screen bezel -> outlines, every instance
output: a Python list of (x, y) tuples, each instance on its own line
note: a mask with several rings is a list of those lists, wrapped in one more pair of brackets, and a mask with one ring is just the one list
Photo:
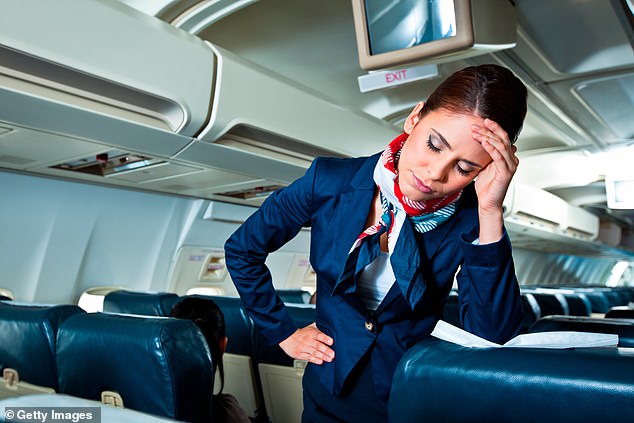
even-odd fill
[(365, 0), (352, 0), (353, 15), (360, 66), (364, 69), (370, 70), (402, 65), (407, 63), (421, 61), (465, 49), (474, 45), (474, 38), (470, 0), (454, 0), (456, 24), (456, 35), (451, 37), (437, 40), (411, 47), (373, 55), (370, 49), (370, 41), (366, 16)]
[(634, 209), (634, 195), (630, 198), (619, 199), (619, 194), (618, 196), (619, 188), (616, 186), (620, 183), (634, 184), (634, 177), (627, 175), (611, 175), (609, 174), (605, 176), (605, 184), (607, 205), (609, 209)]

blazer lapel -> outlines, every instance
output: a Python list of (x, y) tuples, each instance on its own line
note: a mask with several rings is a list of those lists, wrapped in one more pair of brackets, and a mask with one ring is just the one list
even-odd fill
[(355, 265), (344, 267), (347, 261), (348, 253), (354, 242), (365, 229), (365, 223), (371, 207), (376, 187), (373, 178), (373, 172), (380, 154), (369, 157), (352, 180), (348, 191), (342, 193), (332, 217), (332, 222), (347, 222), (343, 225), (331, 229), (335, 231), (333, 248), (335, 252), (334, 257), (341, 257), (341, 272), (334, 289), (333, 293), (337, 291), (341, 282), (354, 275)]

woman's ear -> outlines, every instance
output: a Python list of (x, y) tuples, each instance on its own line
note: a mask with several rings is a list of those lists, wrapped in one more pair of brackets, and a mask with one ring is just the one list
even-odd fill
[(404, 132), (409, 135), (411, 133), (419, 119), (419, 114), (424, 106), (424, 102), (419, 102), (410, 113), (404, 123)]

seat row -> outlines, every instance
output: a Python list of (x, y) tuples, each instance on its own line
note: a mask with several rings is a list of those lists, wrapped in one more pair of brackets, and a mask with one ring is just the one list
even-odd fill
[(209, 417), (214, 377), (211, 357), (203, 335), (194, 323), (188, 320), (86, 312), (74, 305), (39, 305), (0, 301), (0, 367), (7, 376), (0, 385), (1, 397), (37, 392), (52, 392), (119, 405), (148, 414), (189, 422), (209, 422)]
[[(393, 382), (388, 409), (390, 421), (405, 423), (416, 423), (421, 421), (455, 423), (503, 422), (510, 423), (527, 423), (537, 421), (544, 423), (572, 422), (581, 423), (634, 421), (634, 350), (626, 348), (587, 348), (565, 349), (527, 348), (470, 348), (430, 337), (412, 347), (400, 361)], [(448, 406), (448, 400), (460, 406)]]
[[(297, 362), (288, 356), (276, 345), (270, 346), (258, 331), (240, 299), (236, 297), (206, 296), (215, 302), (222, 311), (225, 319), (226, 335), (229, 339), (223, 361), (225, 377), (224, 392), (234, 395), (251, 418), (258, 421), (299, 421), (303, 407), (301, 393), (301, 380), (305, 363)], [(104, 297), (103, 312), (110, 312), (166, 316), (174, 305), (182, 298), (173, 293), (148, 293), (121, 290), (111, 292)], [(303, 327), (315, 322), (315, 309), (312, 305), (301, 303), (293, 304), (289, 300), (306, 298), (302, 292), (278, 291), (278, 295), (287, 302), (287, 310), (297, 327)]]
[[(629, 300), (625, 297), (616, 302), (598, 303), (606, 313), (604, 318), (596, 315), (545, 315), (524, 329), (531, 333), (562, 331), (605, 333), (618, 335), (618, 347), (550, 349), (546, 348), (470, 348), (434, 338), (422, 341), (409, 350), (399, 363), (390, 394), (389, 411), (390, 420), (399, 422), (440, 421), (451, 423), (477, 423), (485, 421), (501, 421), (512, 423), (539, 421), (544, 423), (568, 421), (579, 423), (602, 421), (634, 421), (634, 379), (634, 316), (632, 307), (614, 305)], [(523, 302), (532, 294), (537, 294), (535, 300), (547, 292), (522, 292)], [(461, 407), (446, 407), (447, 398)], [(620, 311), (619, 318), (611, 317), (614, 310)]]
[[(620, 317), (627, 316), (630, 312), (627, 304), (634, 299), (634, 290), (613, 291), (609, 289), (596, 288), (561, 289), (545, 288), (522, 288), (520, 297), (524, 314), (524, 319), (521, 332), (526, 333), (539, 320), (544, 317), (553, 315), (564, 316), (586, 316), (606, 314), (606, 317), (613, 317), (618, 313)], [(448, 298), (442, 319), (456, 326), (461, 327), (459, 312), (459, 304), (457, 292), (452, 292)]]

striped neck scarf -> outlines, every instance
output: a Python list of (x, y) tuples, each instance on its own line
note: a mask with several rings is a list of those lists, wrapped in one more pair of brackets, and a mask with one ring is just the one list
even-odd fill
[(388, 248), (390, 255), (393, 250), (406, 217), (413, 225), (417, 232), (424, 233), (436, 228), (450, 218), (456, 212), (456, 202), (460, 198), (462, 191), (446, 195), (442, 197), (423, 201), (414, 201), (401, 192), (398, 182), (398, 162), (402, 148), (409, 136), (404, 133), (393, 140), (384, 151), (376, 165), (374, 172), (374, 180), (379, 189), (382, 209), (382, 217), (377, 223), (365, 229), (359, 236), (351, 248), (350, 252), (358, 248), (366, 237), (388, 231)]

